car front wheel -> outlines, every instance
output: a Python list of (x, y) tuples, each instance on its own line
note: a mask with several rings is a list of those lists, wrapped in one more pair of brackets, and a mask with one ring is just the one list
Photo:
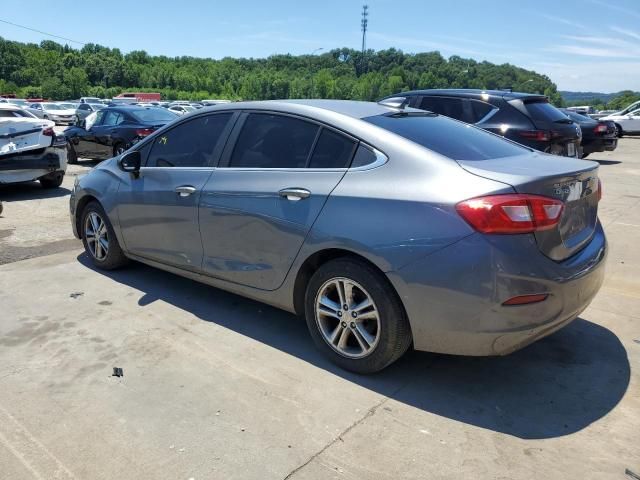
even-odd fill
[(399, 299), (386, 278), (371, 265), (358, 259), (340, 258), (329, 262), (321, 266), (310, 279), (305, 298), (305, 314), (308, 328), (317, 347), (332, 361), (344, 369), (362, 374), (374, 373), (384, 368), (402, 356), (410, 346), (412, 340), (409, 323)]
[(115, 235), (114, 231), (104, 210), (100, 204), (94, 201), (88, 204), (83, 211), (81, 223), (82, 231), (82, 238), (85, 250), (91, 259), (94, 265), (101, 269), (110, 270), (124, 266), (128, 261), (121, 248)]

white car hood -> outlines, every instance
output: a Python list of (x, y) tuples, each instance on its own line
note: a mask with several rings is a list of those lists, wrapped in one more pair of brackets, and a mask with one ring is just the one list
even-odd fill
[(61, 110), (45, 110), (45, 113), (50, 115), (57, 116), (70, 116), (75, 115), (75, 110), (67, 109), (63, 109)]

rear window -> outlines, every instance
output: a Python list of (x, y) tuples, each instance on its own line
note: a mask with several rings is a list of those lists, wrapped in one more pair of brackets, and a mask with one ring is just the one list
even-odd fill
[(567, 116), (545, 100), (542, 101), (526, 102), (525, 106), (529, 114), (533, 120), (552, 122), (559, 120), (567, 120)]
[(401, 136), (437, 153), (455, 160), (468, 160), (472, 161), (520, 155), (531, 151), (476, 127), (459, 123), (442, 116), (413, 114), (397, 114), (393, 115), (379, 115), (362, 119)]
[(454, 98), (430, 96), (425, 96), (422, 100), (420, 104), (421, 109), (440, 114), (459, 120), (465, 120), (463, 104), (463, 100), (459, 98)]
[(8, 118), (25, 117), (32, 118), (32, 115), (31, 115), (24, 111), (20, 110), (8, 110), (0, 109), (0, 118)]
[(157, 108), (153, 107), (147, 109), (141, 110), (137, 110), (129, 112), (135, 119), (142, 123), (168, 122), (176, 119), (176, 116), (165, 109)]

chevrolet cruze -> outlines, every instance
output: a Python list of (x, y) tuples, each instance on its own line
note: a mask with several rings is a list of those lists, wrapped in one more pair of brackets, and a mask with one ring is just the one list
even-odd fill
[(597, 213), (601, 192), (597, 164), (540, 153), (473, 126), (439, 115), (407, 107), (405, 98), (391, 98), (380, 103), (322, 100), (250, 102), (221, 105), (191, 113), (150, 135), (123, 154), (100, 164), (75, 184), (70, 201), (71, 221), (75, 235), (83, 240), (87, 254), (98, 268), (114, 269), (134, 260), (303, 315), (317, 347), (342, 368), (361, 373), (378, 372), (410, 349), (465, 355), (503, 355), (518, 349), (568, 324), (586, 308), (602, 284), (607, 245)]

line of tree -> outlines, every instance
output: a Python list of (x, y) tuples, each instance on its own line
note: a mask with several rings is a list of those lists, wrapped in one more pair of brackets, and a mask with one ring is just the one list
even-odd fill
[(76, 49), (47, 40), (37, 45), (6, 40), (0, 37), (0, 93), (12, 93), (25, 98), (41, 97), (59, 100), (90, 96), (111, 98), (125, 91), (159, 91), (165, 99), (193, 99), (218, 98), (251, 100), (293, 98), (326, 98), (374, 100), (386, 95), (413, 89), (434, 88), (475, 88), (488, 89), (511, 88), (516, 91), (546, 94), (556, 105), (562, 105), (562, 99), (554, 83), (546, 76), (508, 64), (499, 65), (453, 56), (446, 60), (439, 52), (408, 54), (394, 48), (377, 51), (370, 50), (364, 55), (359, 51), (347, 48), (335, 49), (321, 55), (274, 55), (264, 59), (226, 58), (219, 60), (189, 57), (152, 56), (143, 51), (133, 51), (124, 55), (120, 50), (92, 44)]

